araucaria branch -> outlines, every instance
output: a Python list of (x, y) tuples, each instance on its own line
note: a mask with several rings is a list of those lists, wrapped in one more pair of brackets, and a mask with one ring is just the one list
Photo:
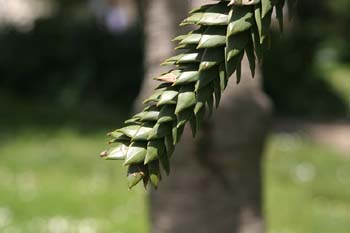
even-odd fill
[(130, 189), (142, 180), (146, 186), (149, 182), (156, 188), (161, 178), (161, 166), (167, 175), (170, 171), (170, 160), (176, 145), (180, 141), (185, 125), (190, 123), (194, 137), (206, 114), (213, 111), (214, 106), (219, 107), (221, 95), (225, 88), (230, 77), (235, 72), (238, 84), (241, 77), (241, 64), (244, 53), (247, 56), (252, 74), (254, 76), (256, 61), (261, 59), (263, 51), (269, 45), (269, 38), (271, 18), (274, 9), (281, 28), (283, 27), (283, 9), (286, 1), (290, 9), (294, 7), (295, 0), (227, 0), (208, 5), (205, 5), (191, 11), (188, 17), (180, 25), (193, 25), (197, 28), (185, 35), (180, 35), (173, 40), (178, 42), (177, 50), (181, 50), (179, 54), (166, 60), (162, 65), (172, 66), (170, 71), (155, 78), (162, 82), (150, 97), (144, 101), (146, 106), (143, 110), (125, 122), (125, 126), (110, 133), (112, 147), (101, 153), (102, 157), (109, 160), (125, 160), (124, 165), (129, 166), (127, 175)]

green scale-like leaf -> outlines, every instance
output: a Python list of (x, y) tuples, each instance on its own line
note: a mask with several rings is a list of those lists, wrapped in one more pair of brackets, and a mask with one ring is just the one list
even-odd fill
[(229, 24), (227, 28), (227, 35), (229, 36), (242, 32), (246, 31), (252, 27), (254, 23), (254, 14), (252, 11), (252, 7), (248, 6), (250, 7), (233, 7), (232, 11), (231, 12), (232, 16), (230, 20)]
[(262, 10), (262, 18), (264, 18), (271, 10), (272, 12), (273, 5), (272, 0), (261, 0)]
[(174, 84), (179, 86), (184, 85), (198, 81), (199, 77), (199, 72), (197, 71), (186, 71), (188, 72), (183, 72), (176, 80)]
[(215, 27), (209, 26), (204, 32), (200, 38), (201, 39), (197, 42), (198, 46), (197, 48), (208, 48), (224, 46), (225, 45), (226, 37), (226, 27)]
[(175, 112), (176, 115), (185, 109), (195, 105), (196, 102), (195, 97), (194, 88), (190, 86), (184, 86), (180, 89), (179, 93), (176, 107)]
[(160, 75), (154, 79), (162, 82), (150, 97), (145, 100), (146, 107), (141, 111), (125, 122), (125, 126), (108, 134), (111, 138), (111, 148), (101, 153), (101, 157), (110, 160), (124, 160), (124, 165), (129, 166), (127, 176), (129, 189), (142, 181), (146, 187), (148, 183), (157, 188), (161, 179), (161, 169), (168, 175), (170, 171), (170, 160), (177, 144), (181, 138), (187, 123), (191, 126), (193, 136), (195, 136), (205, 117), (211, 115), (215, 106), (219, 107), (222, 93), (225, 89), (232, 74), (236, 71), (237, 83), (241, 78), (241, 65), (244, 54), (247, 56), (252, 74), (254, 76), (256, 65), (256, 60), (261, 61), (263, 51), (268, 43), (272, 11), (276, 9), (276, 16), (282, 28), (283, 14), (283, 8), (286, 2), (290, 9), (295, 8), (295, 0), (225, 0), (202, 6), (191, 11), (189, 16), (183, 21), (181, 25), (193, 25), (198, 27), (187, 34), (176, 37), (173, 41), (178, 43), (179, 54), (167, 59), (162, 65), (177, 66), (168, 72)]
[(126, 159), (124, 165), (128, 165), (140, 163), (143, 163), (146, 156), (147, 151), (145, 148), (145, 143), (136, 142), (132, 142), (127, 150), (127, 152)]

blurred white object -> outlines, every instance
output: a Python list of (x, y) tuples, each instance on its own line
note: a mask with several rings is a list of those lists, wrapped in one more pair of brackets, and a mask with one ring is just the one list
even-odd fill
[(295, 167), (295, 175), (296, 181), (300, 182), (301, 183), (305, 183), (312, 182), (315, 178), (316, 174), (316, 170), (314, 165), (311, 163), (304, 162), (299, 164)]
[(9, 25), (14, 26), (20, 30), (30, 30), (33, 26), (35, 21), (39, 18), (45, 17), (51, 14), (53, 9), (53, 5), (51, 1), (47, 0), (0, 0), (0, 26)]
[(12, 214), (11, 210), (5, 207), (0, 206), (0, 232), (1, 230), (1, 229), (7, 226), (11, 223), (12, 219)]
[(130, 25), (130, 23), (128, 19), (127, 14), (124, 10), (118, 7), (112, 7), (107, 13), (105, 20), (105, 22), (110, 31), (117, 32), (122, 32), (126, 30)]
[(110, 31), (116, 33), (121, 33), (125, 31), (129, 28), (136, 22), (137, 16), (137, 8), (134, 1), (128, 0), (112, 0), (108, 1), (104, 0), (90, 0), (89, 2), (92, 10), (99, 19), (103, 21), (103, 22)]

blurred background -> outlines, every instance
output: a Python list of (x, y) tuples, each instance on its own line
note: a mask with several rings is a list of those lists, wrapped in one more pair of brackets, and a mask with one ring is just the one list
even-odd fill
[[(143, 76), (143, 29), (140, 15), (142, 11), (134, 1), (122, 0), (0, 0), (0, 233), (63, 233), (67, 232), (90, 233), (102, 232), (127, 233), (146, 233), (149, 229), (146, 194), (140, 187), (128, 193), (125, 182), (125, 169), (118, 163), (101, 161), (97, 154), (105, 148), (105, 133), (120, 126), (125, 118), (130, 114), (133, 101), (139, 90)], [(329, 232), (346, 233), (350, 228), (350, 87), (349, 2), (345, 0), (309, 0), (299, 1), (297, 17), (282, 36), (277, 31), (273, 32), (271, 51), (266, 52), (263, 67), (265, 90), (273, 100), (275, 109), (274, 126), (270, 136), (264, 164), (264, 194), (268, 233)]]

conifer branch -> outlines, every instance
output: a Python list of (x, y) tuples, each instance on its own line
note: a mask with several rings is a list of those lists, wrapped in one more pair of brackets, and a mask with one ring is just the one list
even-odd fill
[(198, 27), (185, 35), (180, 35), (173, 40), (178, 42), (177, 50), (181, 50), (179, 54), (166, 60), (162, 65), (176, 67), (155, 79), (162, 82), (150, 97), (143, 102), (147, 106), (140, 112), (125, 122), (125, 126), (110, 133), (112, 147), (101, 153), (101, 157), (110, 160), (124, 160), (124, 165), (128, 167), (128, 180), (130, 189), (142, 180), (146, 186), (150, 182), (156, 189), (161, 179), (161, 166), (167, 175), (170, 171), (170, 160), (176, 145), (180, 140), (186, 124), (189, 123), (194, 137), (206, 114), (213, 111), (214, 105), (218, 108), (223, 90), (224, 91), (232, 74), (236, 73), (237, 84), (241, 79), (241, 64), (244, 53), (247, 56), (252, 74), (254, 77), (256, 60), (261, 60), (263, 52), (269, 45), (269, 36), (272, 13), (274, 9), (282, 31), (283, 29), (283, 9), (286, 2), (291, 10), (295, 5), (295, 0), (226, 0), (211, 4), (202, 6), (191, 11), (188, 17), (180, 25), (194, 25)]

